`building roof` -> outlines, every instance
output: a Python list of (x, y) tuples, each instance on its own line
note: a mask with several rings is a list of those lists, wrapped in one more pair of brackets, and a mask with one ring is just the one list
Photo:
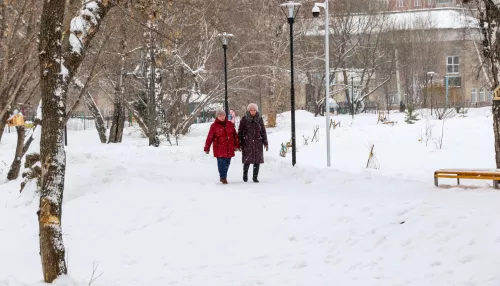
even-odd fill
[(467, 9), (455, 7), (448, 7), (444, 8), (422, 9), (397, 12), (390, 12), (386, 13), (392, 23), (399, 29), (407, 30), (410, 29), (414, 30), (429, 29), (454, 29), (475, 28), (479, 28), (479, 21), (471, 15)]
[[(341, 22), (351, 23), (346, 25), (352, 34), (364, 34), (369, 28), (371, 33), (379, 31), (384, 32), (411, 30), (437, 30), (450, 29), (454, 30), (461, 29), (479, 29), (479, 21), (471, 15), (470, 11), (466, 9), (457, 7), (447, 7), (443, 8), (421, 9), (402, 11), (380, 12), (380, 14), (372, 15), (363, 14), (351, 15), (349, 17), (339, 18), (341, 16), (332, 16), (342, 20), (331, 20), (330, 25)], [(315, 19), (311, 24), (312, 28), (307, 31), (305, 35), (312, 36), (317, 36), (324, 35), (324, 25), (322, 19)], [(374, 30), (372, 25), (379, 26)], [(333, 28), (331, 32), (334, 34)]]

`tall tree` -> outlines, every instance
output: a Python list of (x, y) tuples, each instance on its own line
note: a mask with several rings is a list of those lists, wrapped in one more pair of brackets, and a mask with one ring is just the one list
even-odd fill
[[(499, 87), (500, 52), (500, 31), (499, 27), (500, 23), (500, 14), (499, 1), (489, 0), (476, 0), (478, 11), (479, 22), (483, 38), (483, 54), (487, 61), (487, 64), (492, 81), (492, 89)], [(493, 120), (495, 155), (497, 169), (500, 168), (500, 100), (494, 100), (492, 108)], [(474, 2), (471, 0), (464, 0), (464, 3), (469, 3)]]
[(77, 1), (57, 0), (44, 0), (40, 25), (39, 46), (39, 53), (43, 119), (40, 149), (41, 153), (41, 162), (40, 203), (38, 213), (40, 236), (40, 251), (44, 281), (50, 283), (59, 276), (67, 273), (67, 267), (65, 259), (65, 250), (62, 235), (61, 221), (66, 165), (66, 156), (64, 148), (63, 135), (66, 113), (66, 96), (69, 84), (82, 62), (86, 50), (104, 18), (112, 6), (119, 3), (119, 0), (110, 1), (106, 0), (85, 1), (82, 8), (72, 17), (72, 11), (66, 9), (66, 3), (73, 4)]

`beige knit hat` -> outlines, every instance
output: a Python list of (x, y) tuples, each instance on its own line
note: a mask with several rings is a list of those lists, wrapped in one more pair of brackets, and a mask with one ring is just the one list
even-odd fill
[(259, 110), (257, 104), (253, 103), (250, 103), (247, 108), (247, 111), (251, 110), (249, 109), (254, 109), (258, 112)]
[(219, 115), (226, 115), (225, 111), (222, 109), (220, 108), (216, 110), (216, 114), (215, 114), (217, 118)]

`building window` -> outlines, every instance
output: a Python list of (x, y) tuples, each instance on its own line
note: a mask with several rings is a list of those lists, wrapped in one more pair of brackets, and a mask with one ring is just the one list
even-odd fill
[(400, 8), (404, 7), (404, 0), (397, 0), (397, 4), (398, 8)]
[(447, 73), (458, 73), (459, 71), (459, 57), (457, 56), (448, 56), (447, 59)]
[(444, 79), (444, 85), (446, 85), (446, 78), (448, 81), (448, 86), (451, 87), (461, 87), (461, 77), (457, 76), (446, 76)]
[(428, 6), (432, 6), (433, 4), (433, 0), (427, 0), (427, 4)]
[(421, 4), (420, 0), (414, 0), (414, 6), (417, 7), (421, 6)]
[(493, 92), (490, 90), (488, 90), (488, 101), (491, 102), (493, 101)]
[(451, 0), (438, 0), (439, 5), (440, 4), (444, 4), (451, 3)]
[(485, 88), (481, 88), (480, 90), (479, 97), (479, 102), (484, 102), (485, 100)]
[(476, 88), (472, 88), (471, 91), (471, 101), (472, 103), (476, 103), (477, 101), (477, 90)]

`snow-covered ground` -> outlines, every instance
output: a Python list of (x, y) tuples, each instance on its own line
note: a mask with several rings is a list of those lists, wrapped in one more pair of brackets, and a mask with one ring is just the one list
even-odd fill
[[(152, 148), (131, 128), (127, 129), (123, 144), (110, 145), (100, 144), (96, 131), (69, 131), (68, 164), (63, 210), (63, 229), (70, 275), (61, 279), (58, 285), (88, 285), (96, 266), (95, 276), (102, 274), (92, 285), (211, 285), (215, 286), (256, 285), (363, 285), (481, 285), (500, 286), (500, 192), (493, 189), (488, 181), (462, 181), (479, 189), (437, 188), (433, 186), (433, 170), (441, 168), (495, 168), (491, 111), (487, 108), (469, 110), (469, 117), (448, 119), (444, 126), (443, 149), (438, 149), (434, 142), (441, 136), (442, 121), (422, 119), (413, 125), (405, 124), (403, 114), (391, 114), (391, 119), (399, 122), (393, 126), (378, 124), (375, 114), (360, 114), (352, 121), (349, 116), (335, 116), (342, 126), (332, 131), (332, 168), (326, 168), (325, 120), (302, 111), (297, 112), (297, 165), (292, 168), (290, 153), (284, 158), (279, 156), (280, 143), (290, 140), (289, 114), (280, 115), (278, 128), (269, 130), (270, 149), (261, 168), (260, 184), (241, 181), (241, 153), (233, 159), (228, 178), (229, 185), (219, 184), (215, 159), (203, 153), (203, 145), (209, 124), (192, 126), (192, 132), (180, 141), (180, 146)], [(37, 212), (38, 201), (32, 184), (20, 195), (18, 182), (0, 181), (0, 286), (43, 285), (39, 254)], [(15, 133), (5, 134), (0, 146), (0, 177), (5, 178), (14, 152)], [(380, 166), (379, 170), (365, 168), (371, 144), (375, 145), (375, 156)], [(302, 136), (312, 137), (316, 125), (321, 129), (319, 141), (305, 145)], [(426, 147), (426, 126), (434, 127)]]

